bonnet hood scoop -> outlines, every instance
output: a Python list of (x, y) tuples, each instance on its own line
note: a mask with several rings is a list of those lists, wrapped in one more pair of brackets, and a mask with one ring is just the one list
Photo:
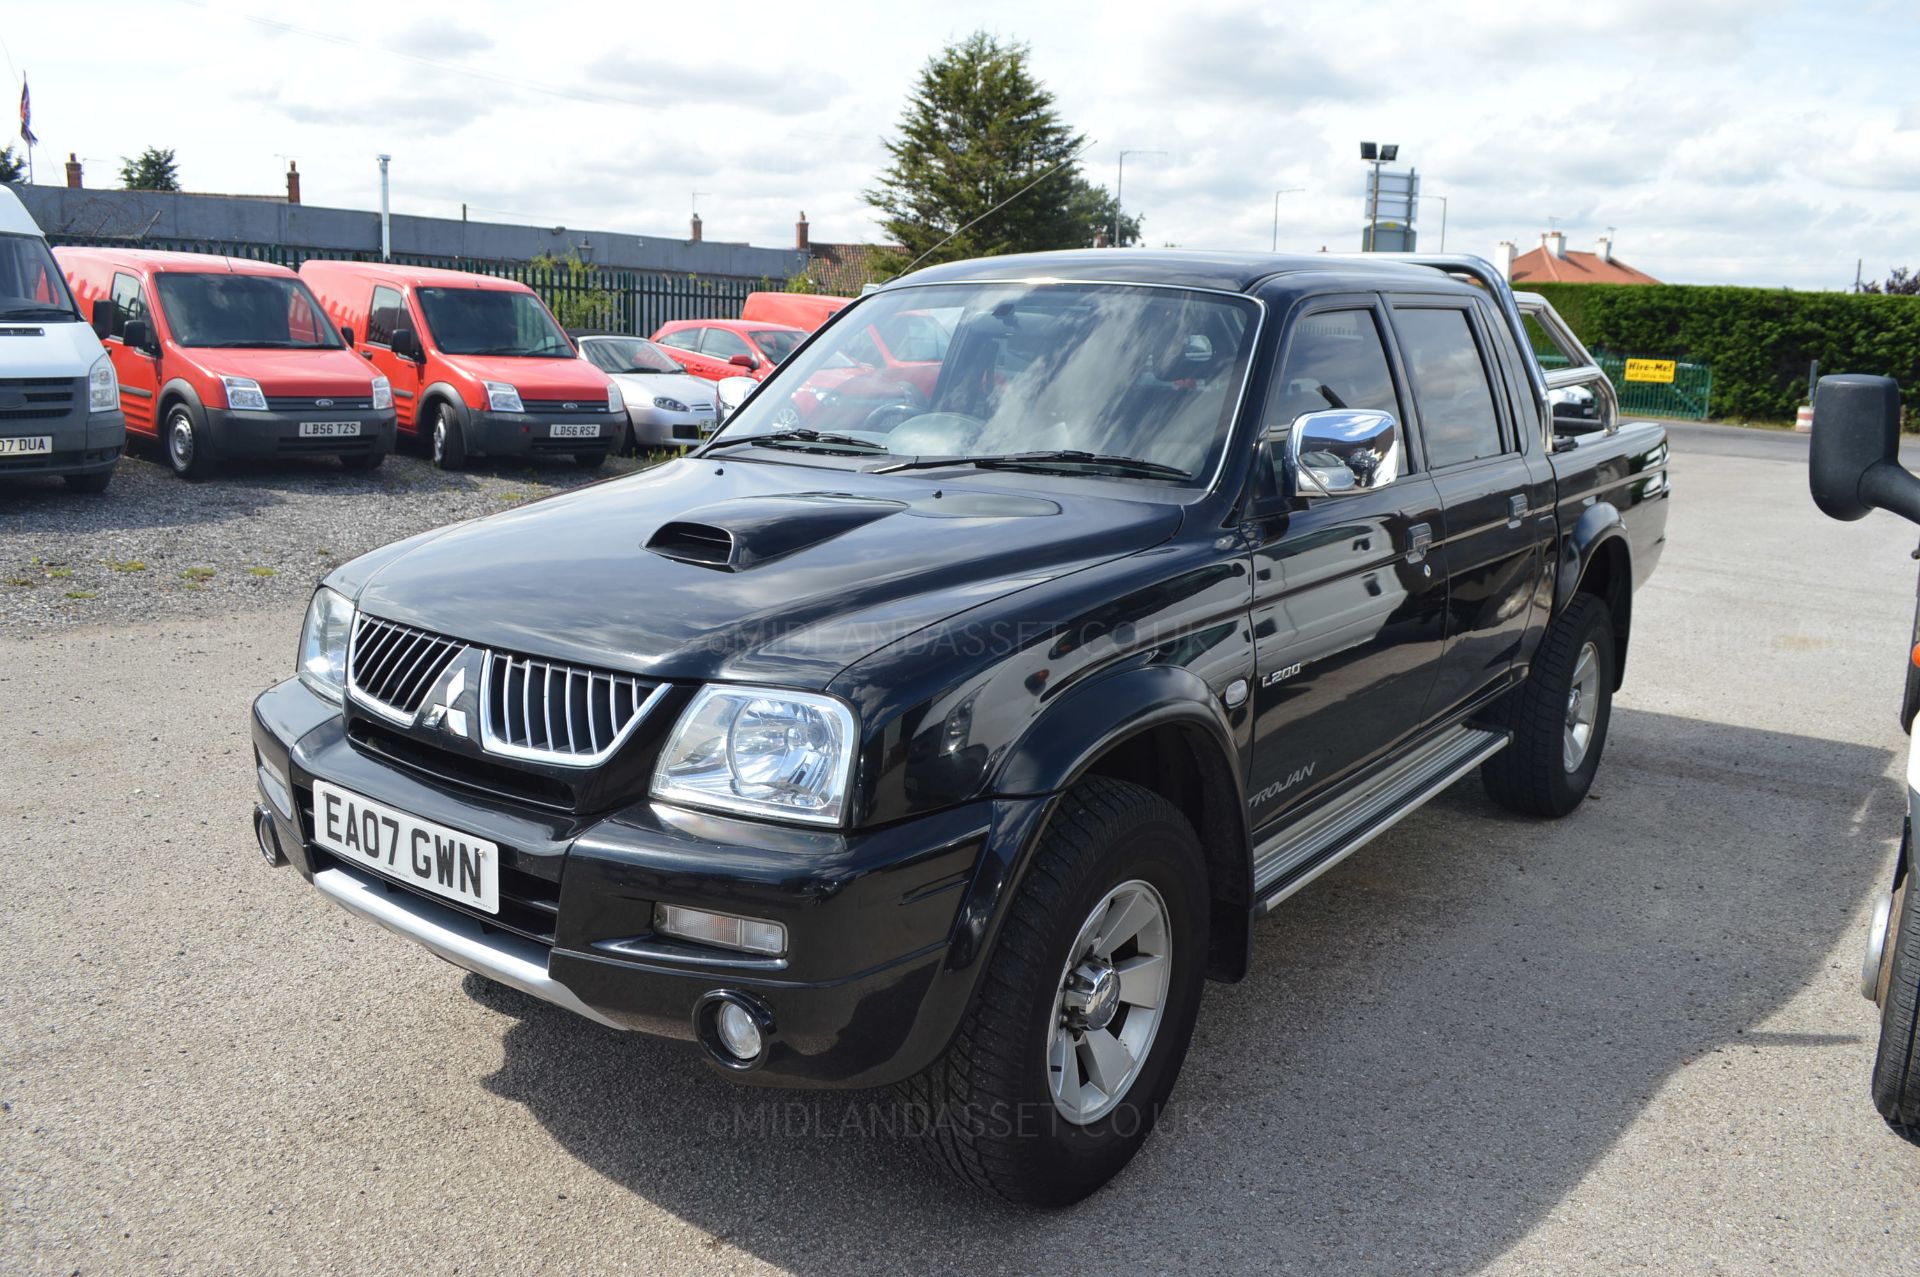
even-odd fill
[(906, 502), (842, 493), (819, 492), (741, 497), (692, 509), (659, 526), (646, 543), (647, 549), (668, 559), (737, 573), (819, 544), (908, 508)]

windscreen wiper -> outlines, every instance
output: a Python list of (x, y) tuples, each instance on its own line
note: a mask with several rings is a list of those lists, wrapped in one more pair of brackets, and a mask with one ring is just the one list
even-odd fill
[(711, 450), (756, 444), (826, 444), (852, 448), (863, 451), (888, 452), (887, 445), (847, 435), (816, 431), (809, 428), (795, 428), (736, 438), (721, 438)]
[(1082, 450), (1062, 449), (973, 457), (923, 457), (879, 468), (875, 473), (886, 473), (905, 470), (967, 465), (984, 468), (1052, 470), (1067, 473), (1082, 469), (1092, 469), (1133, 476), (1184, 481), (1193, 477), (1188, 471), (1148, 460), (1120, 455), (1098, 454)]
[(73, 311), (64, 307), (36, 305), (32, 306), (9, 308), (0, 312), (0, 319), (9, 320), (36, 318), (68, 318), (79, 320), (80, 316)]

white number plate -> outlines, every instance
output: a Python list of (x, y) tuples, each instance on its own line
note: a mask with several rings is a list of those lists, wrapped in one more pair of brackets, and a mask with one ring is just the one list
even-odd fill
[(52, 436), (33, 436), (31, 437), (0, 437), (0, 456), (39, 455), (52, 453)]
[(466, 904), (491, 914), (498, 912), (499, 851), (496, 844), (419, 818), (317, 779), (314, 786), (315, 841), (351, 864), (383, 874), (424, 891)]
[(600, 426), (596, 423), (587, 424), (555, 423), (550, 425), (550, 438), (561, 439), (596, 439), (600, 437)]
[(345, 438), (358, 437), (361, 433), (361, 423), (357, 421), (307, 421), (299, 423), (298, 436), (304, 438)]

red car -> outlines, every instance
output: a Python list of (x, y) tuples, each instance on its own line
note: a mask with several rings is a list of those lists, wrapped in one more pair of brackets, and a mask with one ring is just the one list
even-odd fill
[(788, 325), (739, 320), (673, 320), (661, 326), (651, 338), (692, 374), (716, 381), (732, 376), (748, 376), (761, 381), (809, 336), (806, 330)]
[(597, 467), (624, 436), (629, 421), (623, 397), (604, 372), (582, 358), (538, 296), (523, 283), (466, 272), (377, 263), (309, 260), (299, 273), (363, 357), (392, 381), (402, 435), (429, 440), (435, 466), (454, 471), (475, 456), (570, 454), (582, 467)]
[(288, 268), (260, 261), (188, 253), (61, 247), (54, 254), (114, 362), (128, 431), (159, 440), (176, 474), (198, 478), (220, 459), (334, 454), (348, 470), (372, 470), (394, 447), (396, 415), (389, 380), (352, 353), (305, 284)]

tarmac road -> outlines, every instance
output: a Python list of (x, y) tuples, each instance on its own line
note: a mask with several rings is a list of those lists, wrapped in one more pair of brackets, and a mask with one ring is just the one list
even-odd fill
[(0, 1272), (426, 1272), (1161, 1273), (1885, 1273), (1920, 1267), (1920, 1150), (1887, 1131), (1866, 1096), (1876, 1016), (1855, 991), (1862, 925), (1899, 835), (1905, 739), (1894, 722), (1914, 591), (1913, 529), (1885, 514), (1844, 526), (1819, 518), (1806, 495), (1803, 439), (1699, 426), (1677, 429), (1670, 547), (1638, 602), (1627, 680), (1594, 799), (1563, 823), (1534, 823), (1496, 811), (1469, 779), (1263, 923), (1251, 978), (1211, 989), (1175, 1103), (1146, 1152), (1108, 1190), (1063, 1214), (1013, 1212), (951, 1187), (887, 1130), (879, 1097), (742, 1091), (676, 1044), (629, 1038), (476, 981), (326, 904), (291, 871), (267, 872), (251, 847), (246, 703), (289, 671), (299, 607), (0, 640), (0, 1183)]

